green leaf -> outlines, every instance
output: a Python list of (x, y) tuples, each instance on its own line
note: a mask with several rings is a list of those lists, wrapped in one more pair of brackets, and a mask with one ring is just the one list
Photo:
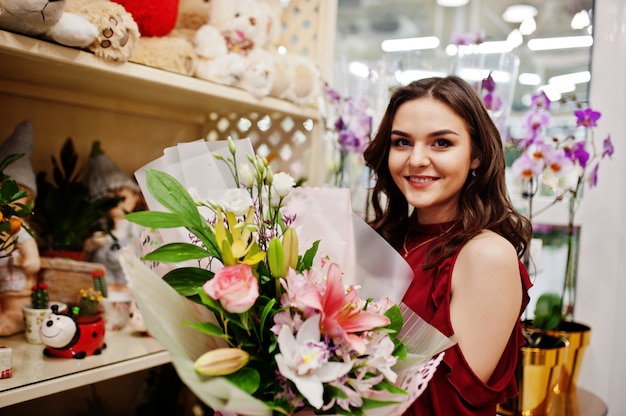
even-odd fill
[(146, 169), (146, 175), (147, 185), (150, 192), (153, 197), (173, 214), (177, 214), (183, 219), (184, 223), (190, 226), (200, 228), (206, 224), (199, 212), (194, 200), (180, 183), (172, 176), (164, 172), (152, 169)]
[(125, 218), (130, 221), (139, 224), (139, 225), (153, 229), (162, 228), (172, 228), (183, 227), (186, 225), (183, 220), (179, 215), (167, 212), (153, 211), (140, 211), (127, 214)]
[(363, 406), (360, 408), (363, 410), (368, 410), (383, 407), (388, 406), (399, 403), (398, 401), (390, 401), (378, 400), (364, 397), (363, 400)]
[(263, 335), (266, 321), (268, 316), (272, 310), (272, 309), (276, 303), (276, 299), (272, 298), (268, 302), (263, 309), (260, 320), (259, 329), (261, 336)]
[(191, 323), (193, 322), (185, 322), (185, 324), (201, 332), (206, 334), (211, 335), (222, 337), (227, 337), (222, 328), (219, 326), (209, 322)]
[(188, 243), (170, 243), (159, 247), (150, 253), (146, 254), (143, 258), (144, 260), (161, 262), (166, 263), (179, 263), (184, 261), (205, 258), (210, 256), (210, 253), (204, 248)]
[(297, 272), (301, 272), (304, 270), (309, 270), (312, 268), (312, 264), (320, 243), (320, 240), (316, 240), (312, 245), (305, 253), (298, 265)]
[(407, 391), (401, 388), (396, 386), (388, 381), (389, 380), (383, 379), (376, 387), (377, 390), (385, 390), (393, 394), (401, 394), (408, 395)]
[(390, 325), (389, 323), (388, 328), (393, 330), (396, 334), (399, 333), (402, 328), (403, 324), (403, 317), (398, 305), (394, 305), (386, 311), (385, 314), (390, 320)]
[(177, 268), (170, 271), (163, 276), (163, 280), (165, 281), (180, 294), (183, 296), (192, 296), (197, 294), (196, 288), (201, 286), (209, 280), (213, 278), (214, 273), (205, 269), (197, 267), (180, 267), (182, 268)]
[(548, 330), (555, 329), (559, 324), (562, 318), (562, 301), (560, 296), (555, 293), (543, 293), (537, 300), (535, 308), (535, 316), (533, 320), (533, 326), (539, 329)]
[(256, 392), (260, 385), (260, 374), (254, 369), (249, 367), (245, 367), (232, 374), (225, 376), (224, 377), (240, 388), (242, 390), (249, 394)]

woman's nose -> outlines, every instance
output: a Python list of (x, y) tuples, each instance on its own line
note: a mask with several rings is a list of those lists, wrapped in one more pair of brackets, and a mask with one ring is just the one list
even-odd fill
[(413, 148), (410, 155), (409, 160), (409, 164), (413, 166), (426, 166), (430, 164), (430, 159), (426, 150), (423, 146), (415, 144)]

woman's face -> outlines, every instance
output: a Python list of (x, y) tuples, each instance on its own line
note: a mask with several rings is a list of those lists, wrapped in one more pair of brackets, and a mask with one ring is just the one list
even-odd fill
[(471, 170), (477, 168), (480, 162), (471, 158), (471, 140), (465, 121), (449, 107), (441, 102), (429, 97), (424, 97), (403, 103), (397, 110), (392, 124), (390, 149), (388, 161), (389, 170), (394, 181), (407, 200), (417, 211), (420, 223), (439, 223), (452, 220), (456, 214), (461, 190)]

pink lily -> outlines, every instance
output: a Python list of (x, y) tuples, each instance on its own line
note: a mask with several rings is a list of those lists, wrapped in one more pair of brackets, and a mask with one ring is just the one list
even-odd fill
[(322, 296), (322, 314), (321, 329), (324, 334), (347, 341), (356, 351), (361, 352), (365, 350), (365, 344), (358, 333), (389, 325), (390, 322), (388, 318), (373, 312), (363, 310), (360, 298), (352, 286), (346, 291), (342, 282), (342, 275), (338, 266), (334, 263), (329, 266), (326, 284), (326, 289)]

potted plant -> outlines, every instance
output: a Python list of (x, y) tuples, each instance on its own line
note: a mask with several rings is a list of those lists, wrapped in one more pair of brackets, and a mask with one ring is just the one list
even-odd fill
[(49, 286), (45, 283), (39, 282), (31, 288), (31, 304), (23, 307), (23, 313), (25, 328), (25, 335), (28, 343), (39, 344), (43, 343), (39, 334), (41, 324), (44, 320), (45, 316), (51, 312), (51, 305), (55, 305), (60, 310), (66, 310), (66, 305), (60, 302), (49, 302)]
[[(601, 148), (596, 142), (593, 130), (602, 114), (576, 101), (575, 124), (551, 131), (550, 99), (542, 92), (533, 96), (531, 107), (524, 117), (525, 134), (520, 139), (513, 139), (514, 147), (518, 154), (511, 167), (513, 176), (520, 179), (524, 186), (523, 195), (527, 202), (527, 215), (532, 222), (538, 214), (561, 202), (567, 203), (566, 251), (567, 255), (561, 293), (544, 293), (538, 297), (533, 319), (525, 324), (529, 347), (539, 346), (542, 339), (549, 335), (557, 339), (568, 338), (568, 347), (562, 374), (556, 391), (570, 392), (574, 388), (584, 349), (589, 342), (590, 327), (574, 320), (576, 293), (578, 249), (575, 222), (575, 216), (582, 199), (585, 182), (591, 188), (597, 184), (600, 161), (614, 154), (610, 136), (604, 139)], [(548, 204), (539, 209), (534, 208), (535, 197), (548, 189), (551, 196)], [(527, 266), (532, 262), (527, 257)], [(564, 99), (560, 104), (567, 104)]]
[(64, 143), (60, 152), (59, 158), (52, 157), (53, 170), (51, 182), (47, 177), (46, 172), (38, 172), (37, 177), (38, 194), (35, 203), (36, 209), (33, 216), (42, 247), (42, 253), (50, 257), (70, 257), (76, 260), (82, 260), (83, 244), (86, 238), (98, 231), (109, 233), (112, 226), (108, 211), (117, 205), (120, 198), (107, 196), (96, 198), (91, 198), (89, 189), (82, 179), (78, 166), (78, 156), (72, 141), (69, 137)]

